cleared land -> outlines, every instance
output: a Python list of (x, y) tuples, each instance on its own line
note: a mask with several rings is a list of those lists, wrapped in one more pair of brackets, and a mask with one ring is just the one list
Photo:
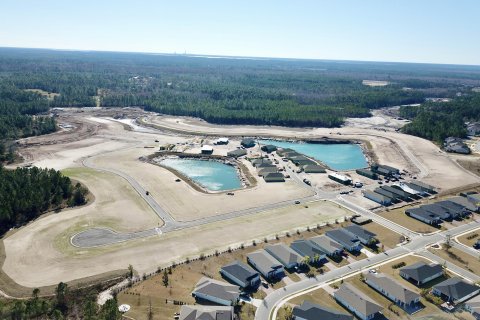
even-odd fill
[(474, 257), (468, 254), (467, 254), (460, 250), (452, 247), (448, 251), (444, 249), (435, 249), (431, 248), (428, 250), (443, 259), (448, 261), (475, 274), (480, 274), (480, 266), (478, 257)]

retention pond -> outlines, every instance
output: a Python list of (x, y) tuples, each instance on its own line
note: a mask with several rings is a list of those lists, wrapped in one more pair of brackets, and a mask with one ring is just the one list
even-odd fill
[(242, 187), (242, 184), (236, 167), (218, 161), (214, 161), (194, 159), (170, 158), (165, 158), (158, 163), (161, 165), (175, 170), (190, 179), (197, 184), (209, 191), (224, 191), (238, 189)]
[(368, 162), (360, 145), (351, 143), (336, 143), (328, 144), (316, 143), (294, 142), (271, 140), (261, 140), (260, 143), (265, 145), (268, 144), (274, 145), (280, 148), (289, 148), (305, 155), (305, 156), (313, 158), (323, 163), (332, 169), (341, 171), (358, 169), (368, 167)]

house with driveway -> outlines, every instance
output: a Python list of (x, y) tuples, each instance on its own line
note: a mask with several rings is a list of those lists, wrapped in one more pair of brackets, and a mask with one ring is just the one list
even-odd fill
[(420, 286), (433, 280), (443, 276), (444, 272), (443, 271), (443, 267), (439, 264), (428, 264), (424, 262), (418, 262), (411, 265), (401, 268), (399, 271), (401, 277), (413, 283), (418, 286)]
[(316, 304), (312, 303), (308, 301), (304, 301), (302, 304), (293, 308), (293, 315), (295, 320), (317, 320), (321, 319), (330, 320), (353, 320), (353, 316), (349, 314), (342, 312)]
[(377, 242), (376, 235), (376, 234), (369, 231), (357, 225), (351, 225), (344, 228), (342, 229), (344, 230), (352, 236), (359, 240), (362, 244), (367, 245), (367, 246), (372, 244), (373, 243)]
[(467, 300), (477, 295), (480, 291), (480, 287), (467, 282), (459, 277), (454, 277), (446, 280), (432, 287), (432, 293), (440, 297), (445, 301), (457, 304)]
[(344, 283), (338, 290), (334, 292), (334, 297), (336, 301), (347, 309), (351, 312), (357, 317), (362, 320), (369, 320), (374, 318), (384, 309), (379, 304), (367, 296), (362, 292), (349, 283)]
[(234, 283), (242, 288), (254, 288), (258, 287), (261, 281), (259, 273), (257, 272), (249, 266), (239, 261), (234, 261), (224, 266), (220, 270), (221, 275), (225, 278)]
[(356, 238), (346, 231), (342, 229), (336, 229), (334, 230), (328, 231), (325, 233), (328, 237), (337, 242), (341, 244), (345, 250), (352, 252), (359, 252), (362, 248), (362, 246), (359, 239)]
[(405, 287), (400, 284), (395, 280), (384, 274), (376, 274), (368, 273), (365, 278), (365, 282), (371, 287), (392, 301), (399, 306), (406, 309), (409, 308), (414, 308), (420, 301), (420, 295), (417, 293)]
[(332, 239), (324, 235), (319, 235), (321, 236), (316, 236), (309, 239), (310, 242), (316, 246), (328, 256), (331, 257), (338, 257), (342, 255), (343, 251), (343, 246), (339, 243)]
[(280, 279), (285, 276), (285, 272), (282, 264), (265, 251), (260, 249), (259, 251), (253, 252), (247, 255), (247, 260), (250, 265), (258, 271), (265, 279), (270, 280)]
[(219, 305), (230, 306), (234, 305), (238, 302), (240, 294), (240, 289), (238, 286), (232, 285), (226, 282), (216, 280), (205, 277), (202, 277), (197, 284), (192, 294), (193, 297), (198, 300), (205, 300)]
[(287, 269), (292, 269), (299, 266), (303, 262), (303, 257), (298, 254), (297, 252), (290, 248), (286, 245), (282, 243), (277, 243), (279, 244), (268, 245), (264, 248), (267, 252), (280, 262)]
[(297, 252), (300, 256), (304, 257), (308, 256), (310, 258), (310, 262), (320, 262), (325, 260), (326, 258), (326, 254), (313, 242), (309, 239), (300, 239), (302, 240), (297, 240), (292, 242), (290, 246), (293, 250)]

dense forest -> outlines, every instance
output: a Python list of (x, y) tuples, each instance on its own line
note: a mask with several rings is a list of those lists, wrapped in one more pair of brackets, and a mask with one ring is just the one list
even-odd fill
[(35, 167), (29, 168), (18, 168), (15, 170), (7, 170), (0, 166), (0, 236), (11, 228), (20, 226), (36, 218), (43, 213), (49, 210), (57, 210), (67, 206), (73, 206), (85, 204), (88, 190), (77, 183), (74, 187), (69, 178), (64, 176), (58, 171), (51, 169), (40, 169)]
[[(5, 92), (0, 98), (9, 110), (0, 124), (0, 136), (18, 137), (54, 131), (54, 120), (47, 117), (35, 117), (31, 115), (44, 113), (50, 107), (120, 107), (135, 106), (159, 113), (199, 117), (213, 123), (226, 124), (256, 124), (298, 126), (337, 127), (343, 125), (345, 117), (369, 117), (371, 109), (423, 102), (426, 97), (455, 97), (458, 92), (469, 93), (472, 87), (480, 87), (480, 71), (479, 67), (418, 64), (276, 59), (239, 59), (233, 58), (102, 52), (75, 52), (29, 49), (0, 48), (0, 84)], [(388, 86), (367, 86), (361, 82), (366, 79), (388, 81)], [(412, 134), (418, 134), (413, 123), (408, 129)], [(41, 93), (32, 93), (33, 89)]]
[(473, 93), (465, 96), (458, 97), (449, 102), (441, 103), (425, 103), (420, 106), (405, 106), (400, 108), (400, 116), (413, 120), (412, 122), (403, 127), (402, 131), (406, 133), (418, 136), (441, 143), (447, 137), (451, 136), (464, 138), (467, 134), (466, 129), (465, 122), (474, 121), (480, 121), (480, 93)]
[(59, 283), (55, 290), (55, 295), (52, 297), (42, 297), (40, 289), (34, 289), (30, 298), (23, 300), (10, 300), (4, 302), (0, 299), (0, 319), (23, 320), (29, 319), (44, 320), (83, 319), (86, 320), (116, 320), (122, 318), (115, 298), (109, 300), (101, 307), (97, 307), (96, 297), (100, 290), (99, 286), (88, 287), (83, 289), (72, 289), (65, 283)]

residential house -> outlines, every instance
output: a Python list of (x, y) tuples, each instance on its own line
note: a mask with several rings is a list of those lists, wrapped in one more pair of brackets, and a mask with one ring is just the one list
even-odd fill
[(258, 272), (257, 272), (247, 265), (239, 261), (235, 261), (226, 265), (221, 268), (220, 272), (222, 276), (243, 288), (256, 288), (260, 283), (260, 277)]
[(227, 154), (228, 157), (238, 158), (246, 155), (247, 153), (247, 151), (243, 149), (235, 149), (237, 150), (228, 151)]
[(182, 305), (180, 311), (179, 320), (204, 320), (208, 319), (215, 320), (234, 320), (234, 311), (233, 307), (221, 306), (214, 306), (192, 305)]
[(480, 295), (469, 300), (465, 303), (465, 309), (472, 314), (472, 315), (475, 319), (480, 320)]
[(433, 285), (432, 293), (440, 297), (445, 301), (457, 304), (469, 299), (477, 295), (480, 291), (480, 287), (469, 283), (459, 277), (454, 277), (446, 280), (434, 286)]
[(315, 245), (328, 256), (331, 257), (337, 257), (342, 255), (343, 251), (343, 246), (339, 243), (332, 239), (324, 235), (319, 235), (321, 236), (316, 236), (309, 239), (311, 243)]
[(334, 292), (334, 298), (343, 306), (355, 315), (362, 320), (369, 320), (374, 318), (383, 308), (376, 302), (359, 290), (352, 285), (348, 283), (344, 283), (338, 290)]
[(349, 314), (332, 309), (324, 307), (320, 305), (312, 303), (308, 301), (304, 301), (302, 304), (293, 308), (293, 315), (295, 320), (317, 320), (321, 319), (330, 320), (353, 320), (353, 317)]
[(243, 146), (245, 148), (249, 148), (254, 147), (256, 143), (255, 144), (255, 140), (247, 138), (241, 141), (241, 146)]
[(273, 152), (277, 150), (277, 147), (274, 145), (263, 145), (261, 148), (262, 151), (269, 153)]
[(266, 183), (270, 182), (285, 182), (285, 179), (282, 173), (278, 172), (271, 172), (273, 173), (268, 173), (263, 176), (264, 179)]
[(247, 255), (247, 260), (250, 265), (262, 274), (264, 278), (270, 280), (283, 278), (285, 275), (284, 269), (282, 264), (265, 251), (264, 250), (260, 250)]
[(352, 236), (359, 240), (362, 244), (367, 245), (377, 242), (376, 235), (376, 234), (369, 231), (357, 225), (351, 225), (344, 228), (343, 229)]
[(384, 206), (388, 206), (392, 204), (392, 199), (386, 196), (368, 190), (364, 190), (363, 193), (364, 197), (373, 201)]
[(335, 241), (339, 243), (343, 246), (344, 249), (351, 252), (357, 252), (361, 250), (362, 246), (359, 240), (344, 230), (342, 229), (337, 229), (335, 230), (328, 231), (324, 234), (330, 238)]
[(437, 215), (427, 211), (420, 207), (421, 208), (414, 208), (408, 209), (404, 212), (413, 218), (436, 227), (438, 225), (442, 222), (442, 219)]
[(228, 306), (235, 305), (239, 298), (240, 294), (240, 290), (238, 286), (232, 285), (226, 282), (216, 280), (205, 277), (202, 277), (196, 286), (191, 295), (197, 299), (204, 300), (212, 302), (216, 304)]
[(300, 239), (302, 240), (297, 240), (292, 242), (290, 246), (291, 248), (301, 256), (304, 257), (308, 256), (310, 258), (310, 262), (318, 262), (322, 261), (326, 259), (326, 255), (321, 248), (320, 248), (312, 241), (308, 239)]
[(302, 263), (303, 257), (283, 243), (277, 243), (279, 244), (267, 245), (264, 250), (266, 251), (281, 263), (285, 268), (290, 269), (294, 268), (298, 266)]
[(391, 278), (384, 274), (376, 274), (368, 273), (365, 278), (365, 282), (367, 284), (398, 305), (404, 308), (414, 306), (420, 302), (420, 296), (419, 294), (408, 289), (400, 284), (395, 280)]
[(400, 276), (409, 281), (412, 282), (418, 286), (422, 285), (440, 277), (443, 276), (443, 269), (441, 265), (437, 264), (427, 264), (424, 262), (418, 262), (411, 265), (404, 267), (400, 269)]

